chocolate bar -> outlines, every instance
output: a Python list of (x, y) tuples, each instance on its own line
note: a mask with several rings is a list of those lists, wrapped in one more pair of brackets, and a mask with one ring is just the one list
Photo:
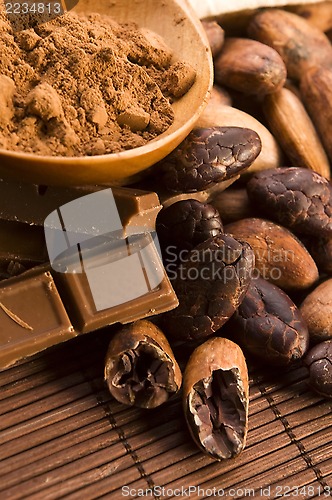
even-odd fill
[(4, 281), (0, 284), (0, 368), (3, 369), (26, 357), (33, 355), (49, 347), (70, 339), (77, 335), (68, 316), (51, 274), (45, 267), (37, 267), (18, 276)]
[[(9, 236), (7, 246), (0, 242), (4, 255), (14, 256), (16, 245), (18, 258), (26, 257), (40, 262), (49, 257), (50, 262), (27, 271), (17, 277), (2, 281), (0, 291), (0, 311), (1, 315), (0, 328), (0, 369), (7, 367), (19, 360), (68, 339), (118, 322), (123, 324), (169, 310), (177, 306), (178, 301), (164, 269), (154, 228), (157, 214), (161, 208), (158, 197), (155, 193), (133, 190), (127, 188), (97, 189), (73, 188), (68, 190), (56, 188), (47, 188), (44, 194), (34, 186), (2, 182), (0, 188), (9, 204), (0, 204), (0, 230), (7, 231)], [(44, 229), (48, 253), (45, 257), (45, 239), (40, 235)], [(17, 210), (13, 199), (18, 201)]]
[[(113, 189), (106, 188), (75, 199), (59, 207), (46, 217), (44, 225), (47, 244), (50, 261), (60, 288), (65, 297), (65, 302), (75, 327), (81, 332), (85, 333), (115, 322), (127, 323), (176, 306), (177, 301), (164, 269), (155, 231), (151, 231), (151, 210), (155, 214), (160, 201), (154, 193), (142, 194), (145, 199), (141, 201), (136, 194), (129, 199), (130, 190), (120, 192), (122, 205), (120, 203), (113, 193)], [(130, 201), (142, 206), (144, 200), (146, 210), (136, 213), (127, 209)], [(127, 214), (126, 225), (123, 224), (125, 210)], [(119, 215), (122, 206), (122, 221)], [(148, 211), (148, 224), (145, 223)]]
[[(158, 251), (151, 233), (136, 235), (110, 243), (105, 243), (96, 248), (90, 249), (81, 252), (80, 262), (85, 263), (82, 272), (73, 272), (53, 273), (57, 284), (75, 328), (82, 333), (86, 333), (109, 324), (119, 322), (124, 324), (172, 309), (178, 305), (178, 301), (168, 279)], [(68, 269), (72, 268), (68, 260)]]
[[(0, 219), (8, 221), (26, 223), (24, 224), (35, 225), (43, 227), (45, 219), (51, 212), (68, 203), (83, 196), (103, 190), (107, 187), (100, 186), (94, 186), (63, 188), (48, 186), (40, 186), (32, 184), (18, 183), (2, 180), (0, 178)], [(112, 191), (123, 227), (129, 228), (138, 226), (147, 228), (145, 230), (153, 230), (155, 226), (155, 221), (158, 213), (162, 208), (156, 193), (138, 189), (112, 187)]]
[[(126, 242), (118, 241), (118, 247), (106, 248), (106, 245), (83, 252), (85, 267), (83, 273), (60, 273), (51, 269), (49, 265), (41, 265), (0, 283), (0, 369), (4, 369), (25, 358), (73, 337), (119, 322), (123, 324), (166, 311), (177, 306), (178, 301), (168, 279), (151, 235), (147, 234), (129, 237)], [(135, 275), (135, 286), (127, 277)]]

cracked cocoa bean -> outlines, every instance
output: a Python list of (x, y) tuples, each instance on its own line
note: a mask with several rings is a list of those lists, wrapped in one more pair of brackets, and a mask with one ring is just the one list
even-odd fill
[(229, 339), (215, 337), (210, 339), (196, 349), (189, 359), (184, 373), (183, 384), (183, 407), (188, 427), (194, 441), (203, 452), (218, 460), (226, 459), (234, 457), (242, 451), (245, 445), (248, 426), (248, 375), (246, 363), (241, 348)]
[(203, 203), (194, 199), (181, 200), (161, 210), (157, 217), (156, 228), (160, 244), (167, 257), (167, 249), (172, 247), (175, 252), (183, 250), (190, 250), (198, 244), (212, 237), (222, 234), (223, 228), (221, 220), (217, 209), (207, 203)]
[(274, 220), (300, 234), (315, 235), (320, 237), (332, 235), (332, 187), (328, 180), (317, 173), (305, 168), (297, 167), (270, 169), (254, 174), (247, 184), (248, 195), (253, 204)]
[(309, 341), (308, 328), (299, 310), (286, 293), (276, 286), (261, 278), (252, 280), (244, 298), (238, 309), (227, 324), (227, 330), (230, 334), (232, 339), (250, 354), (264, 362), (276, 365), (286, 365), (301, 358), (308, 349)]
[(112, 339), (107, 352), (105, 366), (105, 379), (109, 389), (114, 398), (123, 404), (146, 408), (154, 408), (165, 402), (180, 389), (182, 378), (181, 372), (168, 342), (162, 331), (148, 320), (140, 320), (122, 328)]
[(155, 173), (161, 184), (170, 191), (188, 193), (202, 190), (212, 184), (227, 180), (248, 168), (258, 156), (261, 150), (261, 141), (257, 133), (252, 130), (238, 127), (214, 127), (210, 128), (195, 128), (173, 152), (155, 166)]
[(309, 371), (309, 383), (313, 390), (322, 396), (332, 398), (332, 340), (327, 340), (316, 345), (308, 352), (304, 359), (304, 363), (307, 367)]
[(187, 258), (176, 270), (172, 280), (172, 284), (179, 300), (179, 306), (163, 315), (162, 320), (162, 325), (166, 334), (175, 339), (190, 340), (203, 339), (215, 333), (233, 314), (243, 299), (249, 284), (254, 266), (254, 254), (248, 243), (238, 241), (226, 234), (211, 238), (200, 244), (189, 252)]

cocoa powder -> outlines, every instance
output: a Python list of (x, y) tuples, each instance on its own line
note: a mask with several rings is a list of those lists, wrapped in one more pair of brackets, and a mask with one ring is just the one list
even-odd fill
[[(119, 25), (109, 17), (96, 14), (85, 16), (69, 13), (33, 28), (14, 32), (4, 13), (0, 13), (0, 115), (0, 148), (43, 155), (64, 156), (96, 155), (117, 152), (141, 146), (165, 131), (172, 123), (174, 119), (171, 100), (186, 92), (194, 82), (195, 72), (188, 64), (176, 60), (171, 50), (160, 36), (146, 29), (139, 29), (135, 24)], [(158, 83), (164, 74), (164, 81), (178, 81), (178, 88), (161, 89)]]

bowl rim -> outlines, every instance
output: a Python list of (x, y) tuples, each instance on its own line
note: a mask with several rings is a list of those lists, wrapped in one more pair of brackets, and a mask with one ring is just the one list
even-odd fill
[(155, 149), (156, 145), (160, 140), (164, 145), (171, 141), (172, 143), (174, 138), (179, 136), (182, 131), (188, 129), (188, 127), (193, 128), (198, 119), (198, 117), (206, 106), (211, 94), (211, 89), (210, 87), (200, 105), (196, 110), (194, 115), (178, 128), (168, 135), (167, 130), (164, 132), (165, 136), (160, 135), (151, 140), (145, 145), (119, 152), (98, 155), (70, 156), (64, 156), (56, 155), (52, 156), (48, 155), (41, 155), (28, 152), (7, 150), (3, 148), (0, 148), (0, 156), (5, 155), (13, 159), (17, 158), (21, 159), (24, 158), (42, 161), (46, 161), (49, 163), (70, 163), (73, 161), (83, 163), (87, 161), (90, 162), (92, 158), (105, 159), (109, 160), (113, 158), (119, 160), (126, 160), (132, 157), (138, 157), (143, 154), (151, 152)]

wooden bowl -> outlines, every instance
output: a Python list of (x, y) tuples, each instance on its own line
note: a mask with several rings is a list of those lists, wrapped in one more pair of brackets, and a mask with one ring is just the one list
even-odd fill
[(189, 63), (196, 69), (197, 75), (196, 81), (188, 93), (176, 102), (173, 106), (175, 117), (174, 122), (167, 131), (145, 145), (134, 149), (118, 153), (85, 157), (63, 157), (43, 156), (0, 149), (0, 178), (6, 178), (39, 184), (69, 186), (67, 185), (107, 184), (122, 185), (134, 180), (137, 175), (170, 153), (189, 133), (193, 128), (208, 101), (213, 81), (213, 71), (211, 54), (205, 33), (195, 13), (184, 1), (178, 0), (98, 0), (80, 0), (73, 11), (84, 13), (96, 12), (109, 15), (119, 22), (135, 22), (140, 26), (149, 28), (162, 36), (178, 58)]

